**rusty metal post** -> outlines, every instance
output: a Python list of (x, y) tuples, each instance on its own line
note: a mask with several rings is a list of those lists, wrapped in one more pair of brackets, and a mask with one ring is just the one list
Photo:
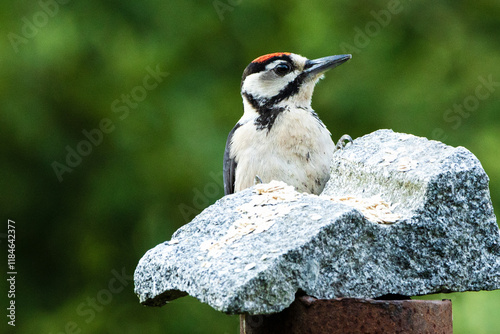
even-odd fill
[(288, 308), (279, 313), (270, 315), (240, 315), (240, 334), (282, 334), (307, 333), (311, 334), (362, 333), (452, 333), (452, 306), (450, 300), (381, 300), (342, 298), (329, 300), (322, 300), (307, 296), (297, 298)]

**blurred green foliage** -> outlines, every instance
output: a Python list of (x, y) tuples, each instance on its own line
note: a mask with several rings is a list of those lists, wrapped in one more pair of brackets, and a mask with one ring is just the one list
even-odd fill
[[(192, 219), (194, 215), (223, 196), (221, 173), (222, 157), (227, 134), (243, 112), (239, 90), (241, 72), (250, 61), (260, 55), (276, 51), (291, 51), (312, 58), (343, 53), (354, 53), (352, 61), (328, 73), (316, 90), (312, 105), (336, 138), (347, 132), (355, 138), (383, 127), (436, 139), (454, 146), (463, 145), (477, 155), (491, 179), (490, 186), (494, 207), (500, 207), (500, 65), (500, 2), (493, 0), (418, 2), (408, 0), (374, 1), (262, 1), (220, 0), (212, 1), (46, 0), (0, 2), (0, 89), (1, 103), (0, 143), (1, 151), (0, 208), (4, 217), (17, 221), (17, 333), (238, 333), (238, 317), (221, 314), (188, 296), (160, 309), (142, 307), (133, 292), (131, 276), (139, 259), (148, 249), (168, 239), (175, 230)], [(430, 296), (453, 299), (455, 333), (492, 333), (500, 327), (500, 295), (497, 291)], [(146, 76), (157, 69), (167, 74), (156, 81)], [(84, 152), (80, 157), (70, 156), (71, 168), (65, 159), (71, 150)], [(95, 144), (87, 145), (85, 133), (91, 134)], [(106, 132), (97, 132), (104, 119)], [(4, 279), (0, 284), (3, 292), (7, 287)], [(483, 81), (494, 81), (487, 88)], [(53, 169), (56, 161), (60, 175)]]

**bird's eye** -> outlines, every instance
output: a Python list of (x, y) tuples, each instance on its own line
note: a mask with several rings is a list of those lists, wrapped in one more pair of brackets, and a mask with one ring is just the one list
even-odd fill
[(274, 71), (277, 75), (282, 76), (286, 75), (287, 74), (291, 71), (291, 67), (289, 64), (285, 63), (281, 63), (274, 67)]

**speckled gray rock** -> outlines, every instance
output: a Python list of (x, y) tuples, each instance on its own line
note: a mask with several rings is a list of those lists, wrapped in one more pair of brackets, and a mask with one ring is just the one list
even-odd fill
[[(319, 298), (353, 297), (372, 298), (388, 294), (417, 295), (442, 292), (488, 290), (500, 289), (500, 236), (488, 189), (488, 178), (476, 157), (463, 147), (454, 148), (434, 141), (384, 129), (360, 138), (343, 150), (335, 153), (332, 168), (332, 177), (321, 196), (294, 193), (277, 194), (277, 199), (265, 202), (253, 188), (225, 197), (204, 211), (191, 222), (178, 230), (170, 240), (148, 251), (140, 261), (135, 273), (135, 291), (144, 305), (160, 306), (168, 301), (189, 294), (219, 310), (228, 313), (268, 314), (281, 311), (292, 303), (298, 290)], [(333, 196), (351, 196), (364, 199), (377, 196), (393, 205), (392, 211), (401, 217), (393, 224), (379, 224), (369, 220), (358, 209), (329, 200)]]

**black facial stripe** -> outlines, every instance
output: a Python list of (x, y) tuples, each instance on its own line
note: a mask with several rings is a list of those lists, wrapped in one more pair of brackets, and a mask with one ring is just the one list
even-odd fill
[(305, 75), (304, 73), (299, 74), (294, 80), (290, 82), (276, 95), (271, 98), (267, 103), (273, 105), (274, 105), (282, 101), (287, 98), (296, 94), (299, 92), (300, 88), (304, 81)]
[(257, 100), (250, 94), (246, 92), (243, 92), (242, 94), (252, 106), (254, 108), (260, 113), (260, 111), (259, 111), (261, 106)]
[(269, 99), (265, 98), (256, 98), (251, 94), (247, 92), (243, 92), (242, 95), (246, 97), (247, 101), (260, 113), (263, 111), (271, 109), (277, 104), (285, 99), (298, 93), (300, 88), (304, 81), (305, 76), (304, 72), (296, 77), (293, 81), (289, 82), (278, 94)]

